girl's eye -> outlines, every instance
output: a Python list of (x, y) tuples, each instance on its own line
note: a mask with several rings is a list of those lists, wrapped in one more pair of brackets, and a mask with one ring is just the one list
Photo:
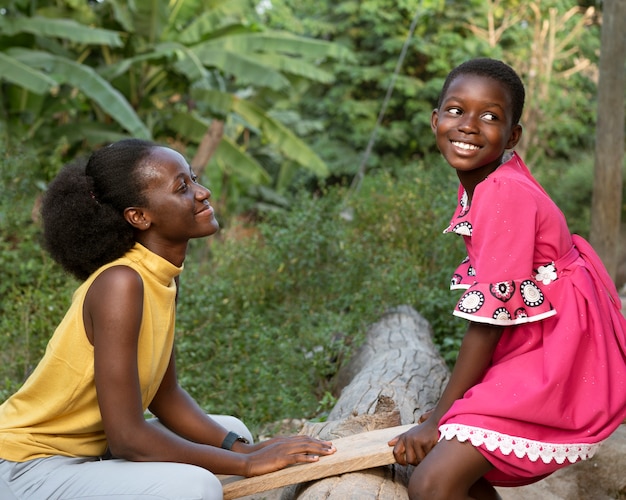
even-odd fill
[(191, 179), (193, 183), (197, 183), (198, 182), (198, 178), (197, 175), (193, 174), (191, 175)]
[(179, 191), (183, 192), (187, 190), (188, 188), (188, 187), (187, 183), (183, 181), (180, 186), (179, 189)]
[(448, 109), (448, 112), (453, 115), (459, 116), (463, 113), (462, 112), (459, 108), (454, 107)]
[(498, 118), (495, 114), (491, 113), (486, 113), (482, 116), (488, 121), (494, 121), (498, 119)]

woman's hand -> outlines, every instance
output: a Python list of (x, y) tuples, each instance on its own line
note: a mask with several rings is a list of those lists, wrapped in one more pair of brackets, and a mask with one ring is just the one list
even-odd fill
[(238, 446), (236, 451), (247, 454), (246, 458), (247, 462), (244, 476), (248, 477), (255, 476), (275, 471), (294, 464), (315, 462), (319, 460), (319, 457), (333, 454), (336, 450), (331, 442), (318, 440), (304, 435), (274, 438), (255, 444)]
[(438, 419), (434, 418), (430, 418), (430, 411), (425, 420), (420, 419), (421, 423), (389, 441), (389, 446), (394, 446), (393, 453), (398, 464), (403, 465), (418, 465), (438, 442)]

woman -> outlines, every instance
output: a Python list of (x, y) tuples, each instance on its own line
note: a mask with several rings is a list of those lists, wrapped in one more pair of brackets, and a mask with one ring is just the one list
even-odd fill
[[(128, 139), (93, 152), (86, 165), (67, 165), (50, 185), (42, 206), (46, 249), (67, 270), (85, 282), (75, 291), (69, 310), (50, 341), (42, 361), (20, 390), (0, 406), (0, 477), (14, 496), (21, 499), (102, 498), (106, 497), (212, 499), (222, 497), (221, 484), (214, 474), (258, 475), (334, 453), (333, 444), (303, 436), (277, 438), (253, 445), (248, 429), (234, 417), (208, 416), (177, 383), (173, 344), (177, 287), (189, 240), (214, 234), (219, 228), (209, 201), (210, 191), (199, 184), (184, 157), (173, 150), (147, 141)], [(145, 420), (144, 411), (149, 410), (159, 421)]]

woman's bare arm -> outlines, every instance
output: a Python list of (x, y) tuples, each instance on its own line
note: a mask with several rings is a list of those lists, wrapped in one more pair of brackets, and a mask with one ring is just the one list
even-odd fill
[(142, 317), (143, 299), (143, 283), (136, 271), (124, 266), (117, 266), (106, 270), (92, 284), (86, 298), (84, 316), (87, 333), (94, 346), (95, 378), (99, 405), (110, 450), (114, 456), (134, 461), (170, 461), (198, 465), (214, 472), (243, 475), (255, 475), (279, 469), (294, 463), (316, 461), (318, 456), (335, 452), (330, 444), (304, 437), (287, 440), (276, 440), (268, 446), (259, 449), (253, 448), (250, 453), (237, 453), (237, 446), (230, 452), (219, 447), (227, 431), (208, 417), (177, 383), (174, 361), (172, 357), (164, 379), (150, 407), (169, 429), (149, 424), (144, 419), (137, 365), (138, 339)]

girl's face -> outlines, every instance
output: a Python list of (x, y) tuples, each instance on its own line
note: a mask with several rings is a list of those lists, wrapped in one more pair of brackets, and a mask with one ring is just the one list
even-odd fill
[(482, 180), (499, 166), (505, 149), (513, 148), (521, 136), (521, 125), (512, 123), (511, 98), (506, 87), (495, 79), (469, 74), (461, 74), (452, 81), (442, 100), (440, 108), (433, 111), (431, 119), (431, 126), (436, 138), (438, 148), (449, 164), (462, 176), (464, 172), (471, 172)]
[(140, 229), (149, 229), (153, 236), (164, 242), (177, 243), (185, 243), (191, 238), (196, 238), (214, 234), (220, 227), (214, 216), (214, 211), (209, 202), (211, 194), (209, 190), (196, 182), (196, 178), (183, 156), (176, 151), (163, 147), (157, 147), (151, 153), (143, 174), (148, 176), (145, 194), (147, 198), (147, 207), (142, 209), (143, 220), (136, 226)]

